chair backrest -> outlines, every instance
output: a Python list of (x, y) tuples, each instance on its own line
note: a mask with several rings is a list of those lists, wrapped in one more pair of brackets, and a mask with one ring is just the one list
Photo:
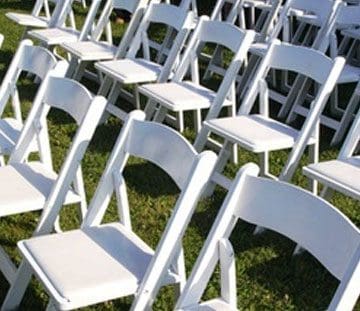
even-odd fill
[[(118, 10), (122, 10), (126, 11), (132, 15), (131, 21), (140, 13), (139, 19), (141, 18), (144, 10), (148, 4), (149, 0), (107, 0), (102, 10), (101, 14), (91, 36), (93, 38), (91, 39), (96, 41), (99, 40), (110, 20), (111, 13), (116, 9)], [(137, 20), (137, 27), (140, 20)], [(129, 25), (128, 29), (131, 26)]]
[[(158, 80), (163, 81), (168, 78), (172, 68), (175, 66), (176, 60), (180, 53), (183, 47), (188, 35), (193, 27), (194, 21), (194, 17), (193, 13), (176, 6), (168, 4), (152, 3), (148, 7), (140, 24), (126, 56), (128, 58), (135, 58), (141, 49), (141, 56), (145, 59), (164, 64), (160, 79)], [(170, 29), (177, 32), (176, 37), (171, 37), (171, 48), (166, 54), (165, 51), (170, 42), (167, 36), (164, 37), (163, 41), (158, 49), (153, 49), (151, 47), (155, 41), (151, 40), (148, 35), (149, 28), (155, 24), (160, 24), (168, 30)]]
[(294, 16), (294, 11), (298, 10), (307, 14), (315, 15), (319, 19), (320, 27), (310, 45), (313, 48), (325, 52), (328, 47), (330, 36), (335, 26), (335, 18), (338, 12), (338, 9), (341, 3), (341, 0), (322, 0), (318, 1), (306, 0), (288, 0), (285, 4), (279, 17), (278, 21), (269, 37), (269, 40), (278, 38), (281, 32), (286, 32), (285, 25), (288, 25), (287, 20), (289, 16)]
[[(203, 47), (205, 43), (213, 44), (224, 47), (234, 54), (229, 64), (223, 79), (217, 91), (217, 95), (213, 104), (221, 108), (223, 102), (227, 96), (233, 101), (235, 97), (235, 78), (246, 56), (248, 50), (255, 37), (255, 32), (251, 30), (247, 31), (241, 29), (229, 23), (217, 21), (211, 21), (207, 16), (202, 16), (199, 21), (192, 35), (189, 43), (183, 55), (181, 62), (172, 79), (174, 81), (182, 81), (188, 72), (190, 72), (192, 83), (201, 84), (201, 78), (198, 63), (198, 59), (202, 50), (198, 47)], [(211, 115), (217, 115), (218, 111), (215, 109)]]
[(34, 44), (29, 40), (23, 40), (20, 44), (18, 49), (13, 58), (0, 87), (0, 115), (2, 114), (10, 97), (13, 99), (12, 103), (16, 118), (21, 121), (21, 113), (20, 104), (18, 101), (18, 93), (16, 85), (20, 76), (21, 72), (27, 72), (33, 74), (42, 81), (48, 72), (56, 66), (57, 62), (55, 56), (48, 50), (42, 47), (32, 45)]
[[(343, 68), (345, 61), (342, 57), (338, 57), (333, 60), (322, 53), (313, 49), (279, 42), (275, 40), (271, 43), (267, 53), (262, 60), (255, 75), (252, 83), (246, 94), (237, 114), (248, 114), (253, 107), (258, 94), (260, 93), (260, 111), (264, 114), (268, 116), (269, 110), (267, 106), (269, 102), (267, 98), (261, 98), (264, 96), (268, 96), (267, 92), (260, 92), (262, 89), (261, 84), (266, 84), (265, 80), (270, 69), (274, 69), (290, 71), (308, 78), (317, 83), (318, 87), (313, 100), (308, 114), (303, 124), (299, 135), (296, 140), (284, 169), (280, 176), (281, 180), (287, 180), (292, 176), (299, 158), (306, 146), (308, 141), (315, 131), (317, 122), (332, 91), (335, 86)], [(301, 98), (305, 101), (306, 97), (305, 91)]]
[(350, 5), (346, 5), (343, 3), (340, 7), (338, 13), (336, 17), (336, 24), (337, 28), (350, 27), (357, 27), (360, 23), (360, 5), (356, 5), (354, 6)]
[[(345, 296), (351, 299), (344, 302), (349, 308), (355, 304), (360, 291), (358, 284), (354, 283), (355, 280), (359, 281), (360, 271), (358, 267), (360, 263), (360, 231), (347, 217), (326, 201), (302, 189), (289, 184), (257, 177), (259, 171), (255, 164), (248, 164), (240, 170), (227, 195), (205, 243), (183, 292), (178, 301), (177, 308), (194, 306), (198, 304), (218, 261), (219, 261), (222, 274), (226, 275), (228, 267), (225, 261), (232, 261), (234, 256), (229, 239), (238, 219), (275, 231), (291, 239), (301, 245), (323, 264), (325, 268), (339, 280), (348, 284), (341, 284), (339, 288)], [(236, 297), (230, 297), (225, 287), (231, 283), (226, 283), (225, 277), (222, 281), (222, 299), (236, 308)], [(236, 284), (235, 269), (228, 277)], [(220, 249), (224, 243), (228, 248), (228, 254)], [(352, 280), (352, 286), (346, 288)], [(335, 299), (341, 302), (340, 296)], [(345, 285), (346, 291), (341, 290)]]
[[(216, 161), (216, 155), (212, 152), (208, 151), (198, 154), (188, 141), (175, 131), (163, 125), (157, 123), (144, 121), (146, 115), (140, 111), (135, 111), (130, 113), (128, 118), (124, 125), (115, 145), (97, 189), (89, 206), (87, 214), (82, 225), (83, 227), (99, 225), (102, 220), (112, 195), (116, 193), (120, 221), (131, 231), (131, 223), (125, 183), (123, 176), (123, 172), (129, 156), (135, 156), (146, 160), (158, 166), (170, 176), (180, 190), (180, 194), (161, 239), (156, 249), (155, 255), (148, 268), (139, 292), (147, 291), (146, 302), (148, 304), (148, 297), (155, 297), (164, 275), (179, 253), (181, 246), (181, 240), (199, 198), (206, 185)], [(140, 303), (145, 298), (139, 295)]]
[[(72, 7), (74, 0), (57, 0), (55, 1), (55, 6), (51, 14), (51, 16), (49, 20), (48, 27), (52, 28), (53, 27), (60, 27), (64, 25), (68, 17), (73, 20), (71, 22), (73, 29), (75, 26), (74, 18), (73, 14)], [(45, 3), (48, 0), (44, 0)]]
[(96, 16), (97, 13), (99, 9), (100, 3), (101, 5), (101, 0), (92, 0), (90, 7), (86, 16), (86, 18), (80, 32), (79, 37), (79, 41), (81, 41), (86, 40), (90, 35), (91, 37), (91, 33)]
[[(36, 1), (34, 4), (33, 9), (31, 14), (34, 16), (38, 16), (40, 15), (42, 10), (43, 10), (47, 19), (51, 19), (51, 15), (49, 5), (49, 1), (47, 0), (36, 0)], [(56, 4), (56, 1), (51, 0), (52, 4)]]
[[(211, 20), (223, 20), (227, 22), (234, 23), (239, 22), (239, 27), (243, 29), (252, 29), (256, 31), (258, 35), (257, 37), (257, 41), (264, 41), (269, 34), (273, 27), (274, 23), (278, 16), (281, 5), (281, 0), (274, 0), (269, 3), (263, 3), (262, 7), (255, 8), (261, 12), (256, 12), (256, 20), (251, 23), (247, 23), (246, 14), (246, 0), (218, 0), (212, 12), (211, 16)], [(224, 17), (222, 17), (226, 5), (230, 6), (225, 10), (229, 13)]]
[[(359, 108), (358, 106), (358, 111), (356, 114), (355, 118), (347, 136), (339, 153), (338, 159), (345, 159), (352, 156), (354, 153), (358, 151), (360, 138), (360, 106)], [(353, 101), (358, 103), (357, 104), (359, 107), (360, 101), (360, 81), (359, 81), (353, 94), (349, 104), (353, 102)]]

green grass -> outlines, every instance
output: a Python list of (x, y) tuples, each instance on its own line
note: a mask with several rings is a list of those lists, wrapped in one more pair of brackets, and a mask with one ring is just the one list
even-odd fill
[[(237, 260), (238, 307), (242, 310), (324, 310), (329, 303), (338, 283), (313, 257), (306, 253), (292, 258), (292, 252), (295, 246), (293, 242), (273, 232), (268, 231), (258, 236), (253, 235), (254, 226), (240, 221), (232, 237)], [(156, 167), (138, 159), (131, 158), (127, 167), (125, 175), (127, 182), (134, 230), (151, 246), (155, 246), (165, 225), (178, 194), (178, 190), (172, 181)], [(89, 147), (83, 162), (83, 168), (88, 200), (90, 200), (95, 190), (115, 140), (121, 128), (121, 123), (112, 118), (108, 123), (99, 127)], [(222, 189), (217, 189), (214, 196), (200, 203), (184, 238), (187, 272), (189, 273), (220, 206), (225, 193)], [(5, 34), (5, 43), (0, 52), (0, 78), (4, 75), (7, 66), (18, 45), (23, 29), (6, 19), (4, 15), (7, 11), (19, 10), (30, 11), (33, 1), (23, 0), (1, 0), (0, 5), (0, 33)], [(2, 218), (0, 222), (0, 243), (9, 253), (18, 264), (21, 258), (16, 248), (16, 241), (30, 237), (39, 218), (39, 212)], [(73, 122), (59, 111), (53, 111), (50, 116), (49, 125), (55, 168), (59, 169), (75, 129)], [(39, 284), (34, 280), (27, 292), (22, 305), (22, 310), (40, 310), (45, 308), (48, 297)], [(360, 208), (359, 203), (340, 194), (335, 194), (331, 202), (341, 209), (358, 227), (360, 224)], [(174, 303), (172, 286), (162, 289), (154, 305), (154, 310), (171, 310)], [(132, 299), (126, 298), (87, 308), (85, 310), (128, 310)], [(24, 110), (28, 111), (31, 101), (36, 89), (29, 80), (22, 79), (20, 86)], [(75, 208), (73, 206), (62, 209), (62, 224), (65, 229), (76, 228), (79, 224)], [(329, 147), (327, 143), (330, 132), (323, 131), (322, 136), (326, 142), (322, 144), (321, 160), (335, 158), (339, 149)], [(229, 176), (233, 176), (241, 165), (254, 160), (253, 154), (240, 150), (240, 165), (228, 165), (226, 172)], [(278, 173), (286, 160), (287, 152), (276, 152), (271, 155), (271, 166), (274, 173)], [(205, 299), (219, 295), (219, 272), (217, 269), (205, 293)], [(113, 200), (105, 218), (106, 222), (117, 220), (115, 203)], [(298, 169), (293, 180), (295, 184), (306, 187), (306, 180)], [(0, 275), (0, 301), (4, 299), (8, 285), (4, 278)], [(192, 140), (195, 136), (190, 127), (186, 129), (185, 135)], [(119, 39), (124, 26), (116, 26), (115, 34)], [(83, 20), (85, 11), (79, 7), (77, 12)], [(307, 164), (305, 155), (301, 164)], [(359, 302), (356, 309), (360, 310)]]

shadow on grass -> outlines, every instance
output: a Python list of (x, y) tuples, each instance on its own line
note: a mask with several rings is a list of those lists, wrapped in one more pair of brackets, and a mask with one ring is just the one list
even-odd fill
[(331, 302), (332, 297), (335, 292), (338, 282), (318, 261), (307, 252), (297, 256), (290, 255), (287, 248), (281, 247), (279, 256), (263, 262), (247, 269), (245, 273), (249, 278), (264, 288), (276, 295), (278, 300), (286, 299), (291, 300), (293, 305), (298, 307), (299, 310), (325, 310)]
[(2, 0), (0, 3), (0, 9), (9, 10), (7, 9), (17, 10), (15, 11), (22, 10), (31, 12), (32, 9), (34, 4), (33, 1), (16, 1)]
[(179, 191), (177, 187), (171, 178), (159, 168), (155, 165), (148, 162), (134, 163), (135, 158), (132, 158), (132, 160), (126, 167), (124, 172), (124, 176), (126, 183), (128, 187), (132, 188), (132, 190), (145, 196), (150, 196), (153, 198), (157, 198), (166, 195), (175, 195), (179, 193)]

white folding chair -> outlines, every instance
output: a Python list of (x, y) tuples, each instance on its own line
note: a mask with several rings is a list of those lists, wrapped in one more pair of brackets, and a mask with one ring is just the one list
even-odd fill
[[(95, 28), (92, 32), (90, 39), (85, 41), (64, 43), (60, 46), (70, 53), (72, 59), (67, 76), (79, 81), (80, 81), (85, 71), (85, 68), (91, 63), (97, 61), (114, 59), (116, 57), (120, 58), (124, 57), (128, 49), (141, 20), (145, 9), (149, 1), (150, 0), (107, 0), (103, 8)], [(129, 12), (132, 16), (129, 24), (124, 34), (118, 47), (114, 46), (112, 40), (112, 35), (110, 21), (111, 14), (115, 10), (123, 10)], [(101, 41), (101, 37), (104, 31), (107, 31), (107, 41)], [(161, 0), (151, 0), (157, 2)], [(90, 75), (89, 77), (98, 78)]]
[[(69, 310), (129, 295), (136, 295), (132, 310), (144, 310), (150, 307), (161, 285), (177, 283), (181, 289), (185, 282), (185, 274), (182, 247), (182, 238), (198, 200), (210, 176), (216, 160), (215, 154), (209, 151), (199, 154), (192, 147), (180, 134), (160, 124), (143, 121), (146, 115), (140, 111), (130, 113), (120, 134), (91, 203), (86, 217), (80, 229), (60, 234), (52, 234), (34, 238), (19, 243), (19, 247), (24, 257), (17, 278), (9, 292), (2, 308), (6, 311), (18, 306), (32, 273), (38, 278), (50, 296), (52, 305), (59, 310)], [(125, 181), (122, 174), (129, 156), (136, 156), (157, 165), (169, 175), (179, 188), (181, 192), (161, 239), (155, 251), (146, 244), (132, 229)], [(55, 208), (44, 214), (34, 235), (49, 233), (59, 209)], [(116, 197), (120, 222), (101, 224), (103, 217), (114, 192)], [(139, 289), (147, 294), (138, 296)]]
[[(210, 19), (213, 20), (221, 20), (238, 25), (242, 29), (253, 29), (256, 33), (255, 42), (264, 42), (271, 34), (281, 8), (281, 0), (274, 0), (270, 3), (265, 3), (262, 1), (234, 0), (218, 0), (212, 12)], [(220, 46), (217, 46), (211, 55), (203, 55), (210, 60), (204, 76), (206, 80), (208, 78), (214, 73), (223, 75), (224, 73), (221, 67), (216, 64), (222, 63), (223, 54)], [(228, 5), (228, 14), (223, 17), (223, 12), (226, 7)], [(245, 11), (250, 10), (250, 13)]]
[(1, 33), (0, 36), (0, 49), (2, 45), (4, 40), (4, 37)]
[[(93, 97), (88, 90), (77, 82), (56, 76), (65, 74), (64, 62), (60, 62), (53, 71), (49, 72), (40, 87), (15, 147), (6, 166), (0, 167), (0, 182), (1, 186), (0, 193), (1, 217), (33, 211), (42, 210), (46, 214), (49, 210), (61, 208), (63, 204), (69, 204), (80, 203), (81, 214), (82, 218), (86, 212), (86, 200), (80, 164), (87, 147), (106, 105), (106, 99), (102, 97)], [(51, 151), (47, 128), (47, 116), (51, 108), (57, 108), (69, 114), (76, 122), (78, 127), (71, 145), (59, 173), (54, 172), (52, 162)], [(16, 269), (4, 251), (0, 248), (0, 268), (10, 284), (14, 281)], [(39, 147), (40, 161), (27, 161), (33, 141), (36, 141)]]
[[(287, 237), (300, 244), (324, 266), (340, 283), (328, 309), (332, 311), (337, 310), (351, 310), (354, 306), (360, 293), (360, 231), (348, 218), (327, 202), (299, 188), (289, 184), (257, 177), (258, 169), (254, 164), (248, 164), (240, 170), (222, 206), (207, 238), (184, 289), (176, 305), (176, 310), (237, 310), (237, 305), (235, 256), (233, 248), (229, 239), (239, 219), (260, 226), (270, 229)], [(220, 266), (221, 297), (201, 302), (201, 298), (218, 262)]]
[[(235, 94), (235, 78), (245, 58), (250, 45), (254, 38), (254, 31), (244, 31), (235, 26), (228, 23), (216, 21), (211, 21), (203, 15), (200, 19), (179, 65), (170, 82), (166, 83), (148, 84), (139, 87), (139, 92), (147, 97), (149, 101), (145, 110), (149, 117), (158, 122), (163, 122), (168, 111), (176, 112), (179, 116), (179, 128), (181, 132), (184, 130), (183, 115), (183, 111), (195, 111), (195, 127), (197, 132), (201, 127), (202, 119), (201, 114), (201, 110), (209, 108), (216, 103), (221, 106), (228, 107), (232, 115), (235, 114), (236, 107)], [(208, 42), (220, 45), (234, 53), (224, 78), (220, 86), (216, 92), (202, 85), (201, 73), (198, 64), (198, 57), (201, 52), (200, 45)], [(189, 71), (191, 75), (191, 81), (187, 80), (186, 75)], [(156, 105), (160, 105), (153, 118), (152, 117)]]
[[(331, 35), (331, 39), (329, 42), (331, 58), (334, 58), (339, 55), (346, 56), (347, 62), (337, 82), (337, 85), (341, 85), (358, 82), (360, 78), (360, 64), (356, 65), (352, 60), (356, 48), (359, 49), (359, 42), (355, 42), (347, 37), (342, 39), (340, 46), (337, 44), (339, 33), (338, 35), (337, 30), (342, 30), (356, 26), (360, 24), (360, 6), (348, 6), (343, 3), (339, 6), (338, 11), (335, 17), (335, 23)], [(331, 144), (336, 144), (341, 141), (349, 126), (349, 116), (353, 115), (354, 108), (357, 108), (349, 104), (345, 109), (339, 109), (338, 98), (339, 96), (337, 87), (336, 87), (331, 97), (330, 113), (327, 115), (322, 115), (320, 120), (323, 125), (335, 131)], [(298, 104), (293, 105), (288, 117), (287, 121), (290, 122), (298, 115), (307, 116), (308, 109)]]
[[(26, 72), (34, 75), (38, 79), (43, 80), (50, 70), (54, 68), (57, 62), (54, 56), (47, 50), (41, 47), (33, 46), (31, 41), (26, 39), (21, 42), (17, 51), (14, 56), (0, 87), (0, 116), (2, 116), (7, 105), (10, 100), (14, 114), (14, 117), (8, 117), (0, 119), (0, 165), (4, 165), (4, 155), (10, 155), (12, 152), (20, 135), (23, 124), (23, 119), (20, 98), (17, 86), (18, 81), (22, 72)], [(32, 146), (32, 152), (38, 149), (34, 146)]]
[[(229, 187), (229, 181), (221, 173), (229, 157), (232, 144), (236, 144), (250, 151), (260, 155), (261, 167), (261, 175), (277, 178), (269, 173), (269, 152), (284, 149), (292, 149), (279, 177), (279, 180), (290, 181), (294, 173), (298, 163), (306, 147), (309, 146), (310, 159), (312, 163), (317, 162), (319, 141), (318, 132), (318, 121), (324, 107), (331, 92), (334, 87), (344, 65), (344, 59), (340, 57), (333, 60), (318, 51), (309, 48), (285, 44), (274, 41), (270, 46), (268, 52), (260, 64), (250, 88), (240, 106), (237, 116), (217, 119), (207, 118), (194, 143), (196, 150), (202, 150), (205, 146), (208, 136), (212, 133), (224, 139), (217, 166), (213, 179), (225, 188)], [(268, 86), (265, 80), (268, 75), (270, 69), (291, 71), (313, 80), (316, 84), (315, 97), (308, 115), (300, 129), (293, 127), (275, 119), (270, 115), (269, 96)], [(259, 96), (259, 113), (250, 113), (255, 106), (257, 97)], [(213, 115), (218, 116), (210, 111), (209, 116)], [(276, 102), (271, 103), (276, 109)], [(210, 186), (209, 193), (214, 190)], [(214, 110), (219, 108), (214, 106)], [(307, 97), (303, 94), (302, 98)]]
[[(105, 96), (111, 88), (107, 110), (121, 119), (125, 120), (127, 115), (126, 111), (114, 105), (120, 93), (127, 95), (126, 98), (135, 99), (135, 107), (140, 110), (140, 100), (138, 92), (138, 85), (146, 83), (167, 81), (170, 75), (176, 67), (176, 64), (188, 35), (194, 24), (194, 15), (190, 12), (179, 7), (167, 4), (152, 3), (148, 7), (140, 24), (129, 50), (124, 59), (101, 62), (95, 64), (96, 69), (106, 76), (105, 77), (98, 93)], [(150, 47), (151, 37), (149, 38), (148, 29), (155, 24), (159, 27), (165, 27), (165, 31), (170, 28), (178, 33), (172, 42), (172, 46), (167, 57), (163, 52), (166, 47), (161, 48), (157, 51), (153, 51)], [(133, 85), (133, 97), (122, 86)], [(163, 44), (167, 44), (165, 35)]]
[[(307, 0), (288, 0), (282, 8), (281, 13), (274, 27), (265, 42), (256, 42), (250, 49), (251, 55), (242, 83), (238, 85), (239, 97), (243, 98), (251, 82), (256, 69), (260, 62), (260, 58), (264, 56), (271, 41), (276, 38), (288, 43), (310, 47), (325, 53), (329, 45), (331, 34), (335, 24), (335, 18), (339, 7), (342, 1), (336, 0), (321, 0), (317, 1)], [(289, 108), (295, 100), (299, 90), (305, 88), (303, 77), (297, 77), (292, 85), (289, 84), (288, 72), (283, 72), (279, 83), (275, 76), (272, 83), (277, 87), (270, 92), (271, 98), (283, 104), (282, 108), (279, 112), (279, 116), (283, 117), (289, 112)], [(298, 18), (306, 16), (310, 19), (315, 18), (319, 21), (319, 25), (312, 25), (308, 27), (305, 22), (298, 22)], [(287, 99), (276, 89), (282, 89), (287, 93), (291, 88), (293, 92)]]
[(44, 46), (54, 48), (58, 45), (65, 43), (81, 41), (87, 40), (91, 36), (91, 32), (93, 28), (95, 21), (96, 15), (98, 11), (101, 0), (92, 0), (91, 5), (87, 14), (83, 25), (80, 31), (71, 27), (65, 27), (62, 25), (58, 25), (57, 27), (53, 27), (44, 29), (35, 29), (28, 32), (28, 36), (36, 39), (40, 41)]
[[(11, 12), (4, 14), (11, 20), (18, 24), (26, 27), (23, 36), (23, 38), (27, 36), (27, 31), (32, 28), (43, 28), (61, 26), (65, 23), (66, 20), (69, 16), (71, 28), (75, 29), (76, 27), (74, 14), (72, 10), (72, 4), (73, 0), (50, 0), (55, 6), (52, 12), (50, 12), (48, 0), (36, 0), (31, 14), (19, 13), (15, 12)], [(43, 9), (45, 13), (45, 16), (40, 14)]]
[[(360, 179), (360, 156), (355, 154), (358, 152), (360, 135), (360, 108), (358, 108), (358, 112), (348, 135), (341, 149), (337, 159), (318, 163), (307, 166), (303, 168), (303, 173), (307, 176), (318, 181), (326, 186), (322, 193), (322, 197), (327, 197), (329, 187), (330, 188), (339, 191), (360, 201), (360, 187), (359, 183)], [(350, 101), (354, 101), (354, 105), (360, 106), (360, 81)]]

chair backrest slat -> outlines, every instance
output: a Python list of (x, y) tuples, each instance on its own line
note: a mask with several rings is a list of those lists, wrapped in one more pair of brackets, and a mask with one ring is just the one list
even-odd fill
[(283, 44), (279, 45), (276, 45), (273, 52), (273, 56), (269, 62), (269, 66), (274, 69), (293, 71), (304, 75), (312, 79), (321, 84), (323, 84), (327, 79), (331, 71), (333, 64), (333, 60), (327, 57), (324, 57), (324, 54), (318, 51), (308, 48), (300, 46), (296, 46), (288, 44)]
[[(67, 112), (71, 116), (75, 119), (79, 126), (82, 122), (92, 102), (93, 97), (89, 91), (83, 86), (79, 83), (75, 81), (68, 79), (56, 77), (50, 77), (47, 82), (47, 87), (43, 97), (43, 101), (48, 105), (54, 108), (57, 108)], [(69, 100), (68, 94), (71, 94), (71, 100)]]
[(248, 176), (239, 195), (239, 200), (235, 215), (239, 218), (251, 223), (276, 231), (288, 237), (306, 249), (315, 257), (336, 277), (340, 280), (343, 278), (350, 261), (360, 243), (360, 232), (353, 223), (336, 209), (331, 206), (328, 202), (292, 185), (263, 178)]
[(18, 64), (18, 70), (27, 72), (33, 74), (42, 79), (43, 79), (48, 72), (50, 67), (54, 67), (56, 63), (56, 59), (54, 55), (46, 49), (42, 47), (29, 45), (24, 45), (21, 57)]
[[(169, 174), (180, 189), (184, 189), (187, 180), (189, 176), (197, 154), (191, 144), (184, 140), (177, 139), (176, 132), (167, 128), (160, 124), (156, 124), (134, 121), (130, 132), (126, 146), (126, 151), (131, 155), (145, 159), (157, 165)], [(181, 158), (181, 169), (179, 169), (179, 158)]]
[(240, 45), (243, 37), (238, 38), (239, 28), (230, 24), (222, 22), (216, 21), (205, 21), (203, 25), (199, 34), (199, 40), (205, 42), (212, 43), (216, 43), (224, 46), (231, 50), (231, 51), (236, 52)]

